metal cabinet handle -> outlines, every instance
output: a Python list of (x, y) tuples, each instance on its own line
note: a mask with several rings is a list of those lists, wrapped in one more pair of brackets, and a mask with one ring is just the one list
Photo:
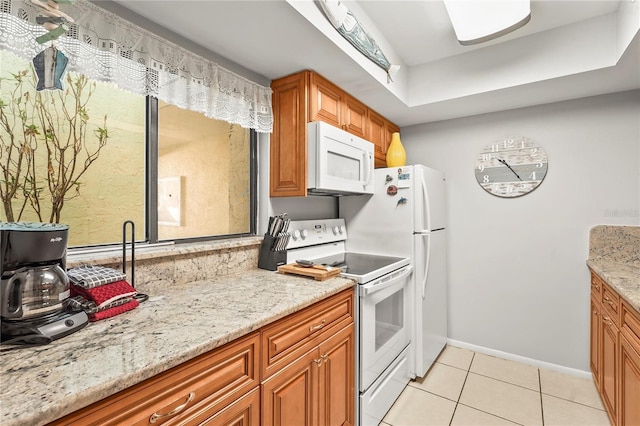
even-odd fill
[(607, 325), (612, 326), (613, 324), (610, 319), (610, 318), (606, 316), (604, 317), (603, 318), (603, 322)]
[(314, 360), (318, 367), (320, 367), (323, 362), (326, 363), (328, 359), (328, 354), (323, 354), (325, 355), (321, 355), (319, 359)]
[(153, 413), (149, 419), (149, 423), (153, 424), (158, 420), (164, 418), (176, 415), (185, 409), (190, 402), (195, 398), (195, 392), (190, 392), (188, 396), (186, 401), (169, 412), (162, 414), (158, 414), (158, 412)]
[(325, 326), (326, 321), (327, 320), (323, 319), (320, 324), (314, 326), (310, 326), (309, 329), (310, 333), (311, 332), (321, 329)]
[(597, 290), (599, 290), (600, 289), (598, 285), (594, 283), (592, 283), (592, 287), (596, 289)]
[(614, 307), (614, 302), (606, 296), (604, 296), (604, 301), (608, 303), (611, 307)]

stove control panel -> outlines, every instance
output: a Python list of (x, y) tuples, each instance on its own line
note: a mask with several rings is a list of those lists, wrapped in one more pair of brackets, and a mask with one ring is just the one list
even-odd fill
[(347, 236), (346, 224), (344, 219), (341, 218), (337, 219), (325, 219), (317, 220), (291, 221), (288, 232), (292, 235), (287, 245), (287, 249), (306, 247), (314, 245), (337, 242), (346, 240)]

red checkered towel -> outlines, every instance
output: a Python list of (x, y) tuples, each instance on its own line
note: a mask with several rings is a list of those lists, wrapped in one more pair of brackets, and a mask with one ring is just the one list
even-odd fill
[(79, 295), (88, 300), (95, 302), (98, 308), (101, 308), (114, 301), (125, 298), (130, 298), (137, 294), (137, 291), (127, 282), (123, 280), (87, 289), (71, 283), (71, 296)]
[(136, 299), (131, 299), (130, 301), (124, 304), (117, 306), (89, 315), (89, 321), (93, 322), (104, 319), (109, 318), (114, 316), (131, 310), (135, 308), (140, 304)]

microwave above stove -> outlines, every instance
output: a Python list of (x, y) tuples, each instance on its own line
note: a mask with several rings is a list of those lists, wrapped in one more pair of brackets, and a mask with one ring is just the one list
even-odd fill
[(316, 121), (307, 124), (308, 184), (308, 190), (309, 194), (330, 195), (374, 194), (374, 144), (327, 123)]

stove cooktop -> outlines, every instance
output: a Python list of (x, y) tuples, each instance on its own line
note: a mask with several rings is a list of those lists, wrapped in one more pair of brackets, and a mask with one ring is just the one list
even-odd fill
[(320, 258), (314, 260), (315, 263), (342, 268), (342, 276), (348, 277), (354, 279), (360, 284), (366, 283), (403, 267), (410, 263), (408, 258), (404, 258), (360, 253), (345, 252)]

